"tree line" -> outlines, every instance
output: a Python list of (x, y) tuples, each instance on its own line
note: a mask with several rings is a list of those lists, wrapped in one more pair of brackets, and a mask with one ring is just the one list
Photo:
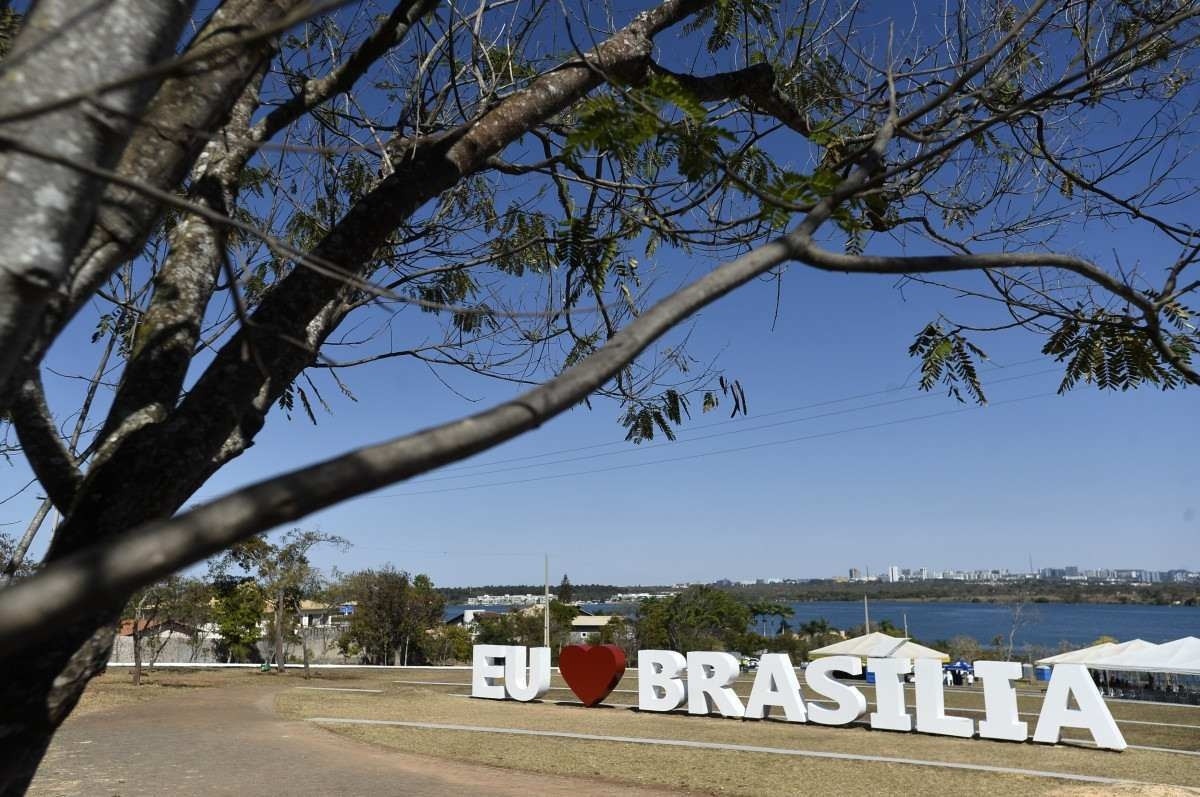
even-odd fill
[(1160, 583), (1149, 585), (1107, 584), (1046, 580), (988, 583), (968, 582), (938, 579), (934, 580), (890, 582), (877, 581), (859, 582), (840, 582), (829, 580), (817, 580), (801, 583), (788, 583), (721, 586), (734, 594), (750, 600), (761, 599), (789, 601), (846, 601), (861, 600), (864, 595), (876, 600), (912, 600), (1010, 603), (1024, 601), (1043, 603), (1132, 603), (1167, 605), (1171, 604), (1196, 605), (1200, 600), (1200, 585), (1193, 583)]
[(121, 614), (120, 632), (132, 639), (135, 684), (140, 681), (143, 659), (152, 665), (171, 636), (189, 638), (194, 656), (210, 641), (215, 659), (226, 662), (266, 662), (282, 673), (290, 662), (303, 665), (307, 676), (311, 650), (300, 621), (302, 609), (312, 616), (335, 615), (341, 621), (326, 627), (337, 633), (332, 642), (346, 663), (381, 664), (442, 664), (468, 660), (470, 641), (467, 631), (442, 624), (446, 601), (426, 574), (411, 575), (390, 565), (353, 572), (324, 574), (312, 565), (308, 555), (315, 546), (324, 545), (345, 549), (349, 544), (340, 536), (294, 529), (273, 542), (265, 536), (254, 537), (209, 562), (206, 576), (170, 576), (134, 593)]

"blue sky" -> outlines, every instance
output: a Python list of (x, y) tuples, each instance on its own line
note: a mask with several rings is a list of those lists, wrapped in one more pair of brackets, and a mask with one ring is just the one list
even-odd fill
[[(574, 582), (657, 583), (725, 578), (818, 577), (845, 573), (848, 567), (1010, 568), (1076, 565), (1083, 567), (1200, 568), (1200, 490), (1195, 453), (1200, 447), (1195, 391), (1102, 393), (1087, 385), (1056, 397), (1062, 367), (1039, 355), (1041, 339), (1021, 332), (976, 339), (992, 357), (983, 371), (991, 406), (961, 405), (942, 391), (920, 394), (907, 348), (916, 332), (941, 310), (980, 319), (980, 311), (945, 291), (909, 286), (900, 292), (892, 278), (822, 274), (794, 265), (783, 276), (774, 330), (775, 282), (755, 282), (693, 319), (689, 349), (743, 382), (751, 414), (728, 423), (727, 410), (695, 415), (675, 443), (625, 444), (616, 405), (600, 401), (470, 461), (326, 510), (301, 523), (347, 537), (355, 545), (348, 553), (316, 552), (318, 565), (350, 570), (390, 563), (449, 585), (541, 581), (543, 552), (549, 553), (554, 581), (566, 571)], [(457, 371), (440, 372), (451, 391), (421, 363), (395, 359), (340, 372), (359, 400), (344, 398), (322, 373), (315, 376), (333, 410), (314, 426), (299, 412), (290, 421), (274, 409), (255, 446), (218, 473), (194, 500), (209, 498), (256, 479), (453, 418), (512, 396), (517, 388)], [(1115, 249), (1133, 260), (1175, 256), (1136, 234), (1091, 231), (1064, 236), (1062, 246), (1110, 262)], [(89, 311), (74, 326), (78, 333), (52, 351), (47, 365), (64, 373), (90, 374), (101, 347), (85, 343), (96, 314)], [(711, 267), (711, 261), (664, 251), (645, 267), (657, 269), (660, 293)], [(0, 506), (0, 530), (18, 534), (37, 503), (33, 489)], [(80, 383), (47, 372), (47, 390), (61, 421), (78, 400)], [(7, 497), (29, 480), (28, 470), (16, 460), (0, 469), (0, 491)], [(877, 238), (870, 251), (899, 251), (894, 244)]]
[[(355, 544), (348, 553), (318, 552), (318, 564), (348, 570), (389, 562), (447, 585), (540, 580), (543, 552), (549, 552), (554, 579), (566, 571), (575, 582), (656, 583), (724, 578), (809, 577), (838, 574), (853, 566), (877, 572), (888, 566), (1025, 569), (1031, 553), (1036, 566), (1197, 567), (1200, 498), (1194, 466), (1199, 437), (1194, 391), (1103, 393), (1089, 387), (1055, 397), (1058, 375), (1028, 334), (986, 341), (996, 367), (986, 371), (992, 407), (971, 410), (940, 392), (917, 392), (906, 348), (914, 332), (949, 299), (940, 291), (907, 289), (902, 297), (888, 278), (824, 275), (793, 266), (784, 279), (779, 320), (771, 332), (774, 284), (753, 284), (702, 314), (695, 322), (692, 351), (720, 353), (720, 363), (747, 386), (751, 414), (729, 424), (723, 411), (697, 416), (675, 444), (625, 444), (614, 404), (573, 412), (456, 470), (450, 469), (318, 513), (303, 524), (343, 535)], [(257, 444), (215, 476), (196, 499), (366, 443), (438, 422), (511, 395), (511, 387), (456, 372), (442, 377), (477, 403), (467, 405), (420, 366), (393, 360), (348, 372), (357, 404), (327, 390), (335, 414), (318, 416), (319, 425), (274, 411)], [(98, 348), (53, 352), (51, 366), (87, 371)], [(32, 510), (32, 499), (17, 499), (0, 507), (0, 521), (19, 524)], [(599, 444), (603, 446), (544, 459), (590, 458), (530, 469), (543, 459), (506, 460)], [(0, 474), (6, 495), (28, 477), (16, 463)], [(765, 443), (765, 447), (654, 465), (644, 463)], [(877, 391), (883, 394), (778, 415), (772, 413)], [(63, 406), (74, 387), (51, 375), (47, 380)], [(732, 434), (691, 443), (685, 440), (720, 432)], [(824, 434), (829, 436), (780, 444), (782, 440)], [(749, 428), (794, 421), (755, 432)]]

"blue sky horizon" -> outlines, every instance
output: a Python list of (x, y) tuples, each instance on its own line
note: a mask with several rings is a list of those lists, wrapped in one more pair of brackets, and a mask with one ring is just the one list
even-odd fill
[[(726, 405), (702, 415), (698, 396), (676, 442), (626, 443), (617, 404), (601, 399), (473, 459), (325, 510), (287, 527), (318, 528), (350, 539), (350, 552), (313, 551), (316, 565), (348, 571), (390, 563), (446, 586), (541, 582), (543, 553), (548, 553), (554, 582), (567, 572), (575, 583), (641, 584), (844, 575), (851, 566), (879, 573), (888, 567), (1025, 570), (1042, 567), (1200, 569), (1200, 437), (1195, 390), (1103, 392), (1088, 384), (1056, 396), (1064, 366), (1039, 353), (1045, 339), (1020, 331), (972, 337), (990, 356), (980, 369), (990, 402), (984, 409), (958, 403), (941, 388), (923, 394), (916, 388), (918, 363), (905, 353), (917, 332), (941, 313), (982, 323), (1006, 318), (993, 306), (956, 296), (954, 291), (898, 282), (892, 277), (831, 274), (792, 264), (779, 281), (757, 280), (703, 311), (659, 342), (658, 349), (684, 341), (701, 365), (710, 361), (745, 387), (750, 414), (731, 420)], [(193, 498), (189, 506), (278, 473), (477, 411), (518, 394), (516, 385), (397, 357), (337, 372), (356, 398), (344, 396), (325, 371), (312, 372), (332, 412), (315, 405), (316, 426), (298, 408), (290, 420), (275, 406), (254, 446), (219, 471)], [(1055, 250), (1080, 254), (1110, 268), (1158, 267), (1177, 256), (1139, 229), (1108, 221), (1085, 228), (1065, 224), (1054, 239)], [(68, 426), (103, 344), (85, 344), (102, 308), (95, 304), (83, 312), (46, 358), (45, 384), (57, 421)], [(661, 297), (711, 269), (719, 261), (665, 249), (646, 258), (632, 246), (653, 297)], [(0, 504), (0, 532), (19, 535), (40, 501), (35, 486)], [(396, 314), (397, 348), (418, 342), (434, 328), (429, 315), (410, 305)], [(0, 468), (0, 499), (19, 492), (31, 475), (19, 456)], [(928, 243), (871, 235), (866, 251), (888, 254), (931, 250)], [(1142, 123), (1132, 114), (1090, 134), (1121, 141)], [(1195, 218), (1194, 201), (1171, 207), (1170, 217)], [(504, 284), (536, 289), (538, 277), (528, 274)], [(45, 529), (32, 552), (44, 549)]]
[[(626, 443), (612, 402), (574, 410), (522, 437), (467, 461), (320, 512), (295, 525), (344, 535), (355, 546), (346, 554), (317, 549), (315, 563), (348, 571), (390, 563), (448, 586), (540, 582), (543, 553), (550, 553), (552, 580), (567, 572), (576, 583), (654, 584), (731, 579), (843, 576), (851, 566), (880, 573), (889, 566), (1026, 571), (1029, 565), (1159, 569), (1197, 568), (1197, 490), (1192, 464), (1200, 439), (1192, 391), (1107, 393), (1086, 385), (1058, 397), (1062, 366), (1039, 354), (1040, 340), (1025, 334), (980, 341), (991, 357), (982, 370), (990, 405), (960, 404), (940, 389), (921, 393), (906, 347), (943, 294), (927, 289), (898, 291), (888, 278), (829, 276), (794, 267), (784, 276), (778, 318), (772, 331), (776, 285), (765, 282), (748, 286), (699, 315), (690, 329), (692, 352), (718, 354), (720, 365), (746, 385), (750, 414), (731, 421), (725, 407), (703, 415), (696, 408), (675, 442)], [(418, 364), (391, 360), (342, 373), (358, 401), (325, 389), (333, 414), (319, 409), (315, 427), (299, 412), (290, 421), (275, 407), (257, 443), (218, 473), (193, 499), (193, 504), (277, 472), (468, 413), (516, 394), (513, 386), (459, 373), (432, 374)], [(37, 502), (31, 490), (0, 507), (0, 530), (17, 533)], [(52, 351), (49, 367), (87, 373), (95, 351)], [(77, 381), (48, 373), (48, 389), (57, 409), (78, 389)], [(29, 477), (16, 461), (0, 477), (6, 496)]]

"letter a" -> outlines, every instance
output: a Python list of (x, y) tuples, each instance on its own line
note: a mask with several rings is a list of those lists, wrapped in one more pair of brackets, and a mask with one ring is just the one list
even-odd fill
[[(1123, 751), (1127, 745), (1119, 729), (1100, 695), (1085, 666), (1078, 664), (1059, 664), (1054, 666), (1033, 738), (1035, 742), (1054, 744), (1059, 743), (1061, 728), (1066, 727), (1086, 729), (1091, 732), (1098, 747)], [(1073, 694), (1079, 709), (1075, 710), (1069, 708), (1069, 700)]]
[(763, 719), (767, 717), (772, 706), (781, 707), (788, 721), (802, 723), (807, 721), (806, 709), (801, 694), (800, 686), (792, 663), (787, 654), (777, 653), (762, 654), (745, 712), (745, 717), (752, 719)]

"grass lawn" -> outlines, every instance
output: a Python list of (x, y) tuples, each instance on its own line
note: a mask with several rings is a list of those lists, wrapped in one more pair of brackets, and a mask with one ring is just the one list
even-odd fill
[[(1109, 777), (1168, 786), (1200, 787), (1200, 757), (1136, 750), (1115, 753), (1062, 746), (1054, 747), (872, 731), (861, 727), (844, 728), (639, 713), (623, 708), (584, 709), (578, 705), (477, 700), (461, 696), (462, 689), (403, 686), (381, 677), (384, 694), (366, 694), (288, 690), (277, 697), (277, 709), (286, 716), (395, 720), (571, 732), (612, 736), (676, 739), (977, 764)], [(970, 790), (1008, 788), (1023, 794), (1068, 794), (1111, 793), (1113, 788), (1001, 774), (884, 763), (835, 761), (746, 752), (671, 748), (608, 742), (395, 727), (328, 724), (329, 730), (371, 743), (412, 752), (533, 771), (613, 778), (646, 785), (661, 785), (722, 794), (758, 794), (831, 789), (904, 793), (934, 784), (941, 792), (957, 794)], [(1147, 794), (1200, 793), (1164, 787), (1160, 789), (1134, 788), (1128, 793)], [(614, 695), (614, 702), (636, 703), (634, 695)], [(1200, 731), (1190, 732), (1193, 749)], [(628, 689), (629, 675), (621, 686)]]
[[(622, 782), (671, 787), (700, 793), (754, 795), (834, 790), (889, 794), (933, 788), (944, 794), (1011, 792), (1061, 795), (1120, 794), (1161, 797), (1200, 793), (1200, 757), (1133, 749), (1118, 753), (1067, 746), (1054, 747), (874, 731), (860, 726), (839, 728), (774, 721), (761, 722), (642, 713), (621, 706), (582, 709), (556, 674), (547, 702), (524, 703), (470, 699), (467, 670), (314, 670), (309, 681), (295, 668), (284, 677), (247, 670), (158, 670), (145, 674), (142, 687), (133, 688), (128, 670), (115, 668), (93, 681), (75, 713), (84, 714), (180, 694), (183, 690), (253, 686), (278, 691), (276, 710), (287, 718), (331, 717), (427, 722), (660, 739), (674, 739), (975, 764), (1117, 778), (1141, 784), (1116, 786), (890, 763), (824, 760), (765, 753), (664, 747), (613, 742), (381, 726), (326, 725), (327, 730), (375, 745), (414, 753), (529, 771), (602, 778)], [(1158, 722), (1168, 726), (1121, 724), (1128, 743), (1200, 751), (1200, 708), (1112, 702), (1110, 708), (1117, 719)], [(948, 712), (981, 719), (982, 697), (980, 690), (947, 689)], [(636, 704), (637, 671), (629, 670), (613, 695), (610, 704)], [(378, 689), (381, 693), (292, 689), (297, 686)], [(1020, 711), (1037, 712), (1040, 697), (1021, 696)], [(411, 686), (396, 681), (445, 681), (451, 686)], [(744, 677), (735, 688), (747, 697), (752, 679)], [(870, 705), (872, 688), (862, 686)]]
[[(1108, 704), (1111, 712), (1118, 721), (1127, 720), (1119, 726), (1129, 744), (1200, 751), (1200, 706), (1166, 705), (1113, 701)], [(397, 673), (391, 680), (395, 686), (403, 686), (395, 681), (426, 681), (462, 684), (458, 686), (437, 687), (442, 691), (457, 694), (469, 694), (470, 673), (466, 671), (405, 670)], [(945, 692), (945, 702), (949, 713), (982, 720), (983, 696), (980, 688), (948, 688)], [(637, 704), (637, 670), (629, 670), (607, 702), (613, 704)], [(1022, 721), (1029, 722), (1031, 734), (1042, 704), (1041, 696), (1018, 694), (1018, 707)], [(563, 680), (555, 673), (552, 677), (552, 691), (547, 695), (548, 700), (566, 701), (575, 699)], [(735, 690), (744, 701), (749, 695), (753, 678), (743, 678), (736, 683)], [(1086, 731), (1064, 730), (1063, 738), (1090, 741), (1091, 737)], [(871, 709), (874, 703), (874, 687), (859, 683)], [(907, 702), (911, 708), (915, 700), (911, 685), (906, 687)], [(1021, 684), (1019, 692), (1045, 691)], [(818, 697), (805, 688), (805, 700)], [(1148, 722), (1161, 723), (1166, 725), (1142, 725)], [(1195, 763), (1200, 768), (1200, 758)]]

